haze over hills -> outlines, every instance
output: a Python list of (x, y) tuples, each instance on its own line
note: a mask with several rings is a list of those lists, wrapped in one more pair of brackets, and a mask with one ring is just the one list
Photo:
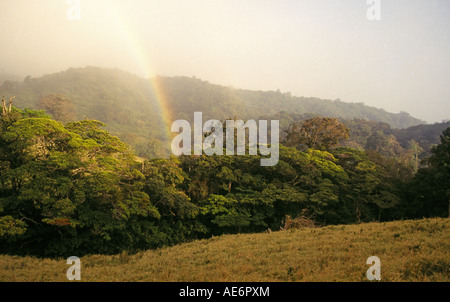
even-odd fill
[[(312, 113), (343, 118), (357, 118), (385, 122), (396, 128), (402, 128), (425, 123), (405, 112), (397, 113), (390, 113), (382, 109), (367, 106), (362, 103), (348, 103), (338, 100), (327, 100), (311, 97), (304, 97), (292, 96), (290, 92), (270, 91), (254, 91), (221, 86), (193, 77), (181, 77), (158, 77), (175, 117), (183, 116), (197, 110), (203, 111), (205, 115), (219, 115), (214, 118), (224, 118), (230, 115), (236, 114), (243, 118), (254, 118), (259, 115), (268, 114), (274, 114), (281, 111), (287, 111), (293, 113)], [(0, 92), (4, 94), (18, 94), (16, 103), (20, 106), (36, 107), (39, 98), (49, 94), (60, 93), (73, 100), (82, 114), (93, 113), (83, 108), (88, 104), (81, 104), (81, 97), (86, 97), (86, 101), (96, 96), (96, 106), (107, 105), (117, 99), (125, 97), (130, 101), (135, 100), (128, 106), (155, 102), (151, 95), (149, 82), (145, 79), (117, 69), (109, 69), (94, 67), (72, 68), (65, 71), (36, 78), (27, 77), (23, 82), (9, 81), (2, 86)]]
[(23, 79), (19, 76), (14, 74), (12, 74), (3, 70), (0, 70), (0, 83), (2, 84), (6, 81), (20, 81)]
[(19, 108), (43, 109), (39, 101), (45, 96), (59, 94), (72, 101), (75, 108), (77, 119), (94, 119), (106, 123), (106, 129), (132, 146), (139, 155), (151, 154), (156, 156), (165, 154), (170, 143), (159, 98), (154, 92), (153, 85), (158, 85), (164, 96), (165, 107), (170, 108), (172, 120), (179, 119), (192, 120), (194, 111), (203, 111), (204, 121), (211, 119), (223, 120), (235, 117), (242, 119), (278, 118), (284, 126), (297, 119), (299, 115), (318, 115), (339, 118), (345, 120), (357, 119), (383, 123), (394, 129), (401, 129), (426, 123), (405, 112), (397, 113), (390, 113), (382, 109), (367, 106), (362, 103), (348, 103), (338, 100), (326, 100), (317, 98), (292, 96), (289, 92), (285, 93), (279, 91), (254, 91), (222, 86), (192, 77), (158, 77), (151, 82), (147, 79), (116, 69), (108, 69), (96, 67), (86, 67), (84, 68), (73, 68), (57, 73), (35, 78), (27, 77), (22, 81), (5, 81), (0, 88), (0, 94), (6, 98), (15, 96), (14, 105)]

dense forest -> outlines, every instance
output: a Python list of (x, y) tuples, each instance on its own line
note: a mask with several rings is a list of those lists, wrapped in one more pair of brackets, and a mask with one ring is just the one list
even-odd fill
[[(4, 106), (0, 122), (0, 247), (3, 253), (48, 256), (82, 255), (92, 253), (114, 253), (155, 248), (227, 233), (261, 232), (269, 229), (278, 230), (287, 224), (306, 220), (317, 225), (346, 224), (428, 217), (447, 217), (449, 213), (450, 187), (450, 127), (441, 132), (439, 143), (429, 148), (429, 156), (421, 157), (423, 150), (417, 142), (404, 134), (400, 143), (388, 125), (369, 122), (348, 121), (348, 126), (336, 118), (314, 116), (294, 119), (286, 127), (281, 141), (278, 165), (271, 167), (260, 167), (260, 156), (193, 156), (139, 158), (130, 146), (106, 130), (104, 123), (90, 119), (56, 121), (53, 117), (62, 112), (54, 103), (69, 102), (63, 96), (59, 98), (44, 98), (40, 100), (42, 106), (54, 111), (52, 116), (44, 111)], [(349, 144), (349, 139), (354, 132), (361, 132), (358, 139)], [(74, 112), (58, 115), (63, 119)], [(83, 111), (82, 107), (76, 107), (78, 114)]]
[(153, 89), (156, 85), (163, 94), (166, 107), (171, 108), (172, 120), (181, 119), (192, 121), (194, 111), (201, 111), (205, 119), (217, 119), (222, 120), (236, 117), (240, 119), (280, 119), (280, 124), (285, 130), (293, 122), (301, 121), (312, 116), (323, 116), (339, 118), (351, 130), (348, 145), (364, 151), (368, 135), (372, 136), (372, 143), (377, 140), (376, 135), (389, 140), (397, 139), (402, 148), (407, 148), (411, 140), (415, 140), (427, 153), (432, 145), (438, 143), (440, 134), (450, 123), (437, 124), (434, 128), (415, 128), (413, 132), (408, 129), (425, 123), (405, 113), (393, 114), (380, 109), (367, 106), (362, 103), (347, 103), (337, 100), (327, 100), (305, 97), (298, 97), (278, 91), (253, 91), (217, 85), (199, 79), (186, 77), (157, 77), (151, 81), (119, 70), (93, 67), (67, 69), (63, 72), (47, 75), (37, 78), (27, 77), (22, 81), (7, 80), (0, 87), (0, 96), (16, 96), (14, 103), (17, 108), (25, 109), (44, 110), (56, 120), (62, 122), (90, 119), (101, 121), (106, 125), (105, 129), (132, 147), (134, 153), (144, 158), (159, 157), (169, 158), (170, 153), (170, 142), (158, 99)]

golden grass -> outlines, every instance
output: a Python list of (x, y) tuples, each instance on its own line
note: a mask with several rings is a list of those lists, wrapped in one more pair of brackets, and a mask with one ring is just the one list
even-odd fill
[[(257, 234), (225, 235), (205, 240), (200, 240), (175, 246), (142, 252), (132, 255), (125, 253), (113, 256), (93, 255), (81, 257), (81, 281), (88, 282), (130, 281), (185, 282), (263, 282), (296, 281), (349, 281), (354, 282), (367, 281), (366, 272), (369, 267), (366, 263), (367, 257), (376, 256), (381, 259), (381, 281), (449, 281), (450, 261), (450, 219), (425, 219), (382, 223), (370, 223), (355, 225), (343, 225), (312, 229), (308, 228)], [(65, 274), (70, 266), (66, 264), (66, 259), (39, 259), (32, 257), (23, 257), (0, 255), (0, 281), (68, 281)]]

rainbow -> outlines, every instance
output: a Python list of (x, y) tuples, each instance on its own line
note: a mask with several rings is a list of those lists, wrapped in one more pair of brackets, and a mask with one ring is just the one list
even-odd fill
[(123, 41), (128, 45), (130, 54), (136, 61), (141, 70), (141, 75), (142, 73), (147, 81), (148, 79), (149, 86), (154, 98), (156, 99), (158, 106), (164, 133), (165, 133), (169, 142), (172, 138), (173, 134), (171, 131), (171, 125), (173, 121), (172, 113), (165, 93), (162, 87), (159, 77), (155, 76), (153, 65), (151, 63), (151, 58), (149, 52), (144, 49), (143, 44), (141, 40), (121, 15), (116, 7), (109, 7), (116, 21), (117, 32), (121, 33)]

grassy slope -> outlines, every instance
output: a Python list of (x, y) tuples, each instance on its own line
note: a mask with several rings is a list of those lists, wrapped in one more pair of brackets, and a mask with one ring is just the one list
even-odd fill
[[(206, 281), (230, 282), (237, 281), (248, 282), (271, 281), (366, 281), (366, 271), (371, 266), (366, 264), (367, 257), (378, 256), (381, 261), (381, 281), (450, 281), (450, 219), (424, 219), (424, 220), (340, 226), (330, 226), (322, 228), (293, 230), (256, 234), (226, 235), (132, 255), (124, 254), (112, 256), (92, 255), (81, 258), (81, 281)], [(64, 259), (39, 259), (28, 257), (2, 256), (0, 258), (0, 281), (67, 281), (66, 272), (69, 267)]]

